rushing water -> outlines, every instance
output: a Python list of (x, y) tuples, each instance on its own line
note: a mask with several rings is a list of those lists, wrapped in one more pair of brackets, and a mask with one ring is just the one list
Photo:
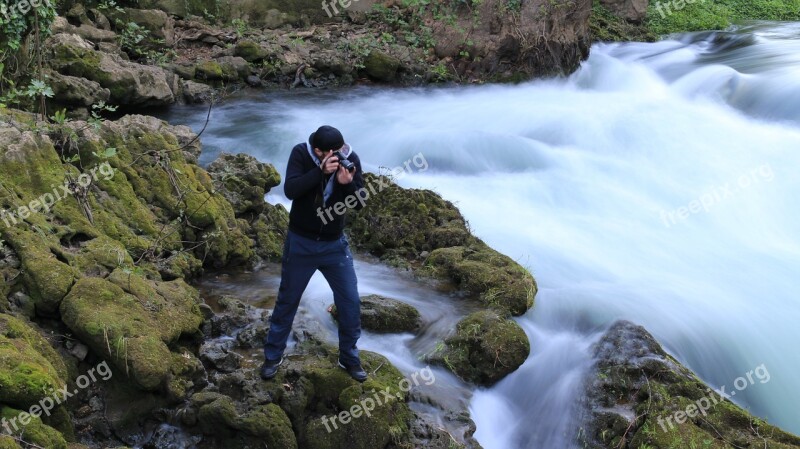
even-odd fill
[[(712, 385), (731, 388), (735, 379), (762, 365), (770, 372), (769, 382), (751, 385), (732, 398), (756, 414), (795, 433), (800, 433), (800, 360), (795, 347), (800, 316), (800, 218), (797, 205), (800, 158), (800, 24), (759, 23), (728, 33), (698, 33), (650, 44), (597, 44), (579, 72), (567, 79), (532, 82), (513, 86), (486, 86), (416, 90), (355, 89), (340, 91), (301, 91), (236, 98), (217, 107), (204, 137), (203, 163), (211, 161), (219, 151), (250, 153), (283, 169), (291, 147), (322, 123), (338, 126), (371, 171), (396, 166), (422, 152), (430, 169), (402, 178), (402, 186), (431, 188), (458, 205), (478, 237), (533, 270), (541, 289), (535, 309), (518, 320), (532, 340), (532, 354), (524, 366), (491, 389), (475, 391), (470, 404), (478, 439), (486, 449), (567, 448), (578, 429), (571, 420), (582, 377), (591, 365), (591, 345), (606, 326), (622, 317), (646, 326), (667, 349)], [(401, 337), (371, 337), (369, 343), (412, 367), (415, 353)], [(193, 107), (171, 111), (169, 121), (201, 127), (206, 112)], [(287, 202), (277, 190), (268, 200)]]

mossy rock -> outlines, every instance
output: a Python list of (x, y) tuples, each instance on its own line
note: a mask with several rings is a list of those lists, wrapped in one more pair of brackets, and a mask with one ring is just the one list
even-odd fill
[(264, 260), (275, 262), (280, 262), (282, 255), (288, 226), (289, 216), (288, 212), (283, 205), (279, 204), (273, 205), (267, 204), (264, 211), (251, 225), (251, 230), (255, 244), (255, 251)]
[[(4, 423), (8, 422), (14, 436), (20, 440), (26, 442), (25, 447), (37, 447), (51, 449), (68, 449), (67, 443), (64, 437), (61, 433), (49, 426), (43, 423), (41, 418), (23, 412), (23, 411), (0, 405), (0, 418)], [(0, 437), (0, 448), (5, 447), (13, 448), (21, 446), (13, 446), (16, 442), (12, 439)], [(15, 423), (28, 422), (22, 425), (18, 424), (18, 430), (15, 430), (13, 425), (9, 424), (13, 419)], [(20, 417), (26, 418), (24, 421), (20, 421)]]
[(209, 434), (223, 447), (255, 448), (264, 446), (291, 449), (295, 449), (299, 446), (292, 430), (291, 422), (284, 411), (275, 404), (268, 404), (246, 412), (238, 412), (236, 404), (232, 398), (221, 394), (207, 393), (195, 394), (192, 399), (195, 405), (199, 406), (197, 417), (202, 429)]
[(120, 372), (125, 372), (144, 390), (157, 390), (168, 377), (170, 370), (170, 352), (167, 345), (183, 334), (196, 332), (203, 319), (193, 298), (180, 297), (188, 291), (182, 284), (158, 283), (152, 286), (132, 275), (117, 272), (110, 277), (120, 283), (129, 283), (128, 289), (142, 297), (126, 292), (119, 286), (108, 280), (96, 278), (84, 278), (79, 280), (61, 304), (62, 321), (97, 353), (110, 360)]
[[(368, 380), (359, 384), (337, 365), (338, 350), (330, 345), (313, 340), (308, 340), (301, 343), (291, 355), (287, 355), (275, 378), (265, 383), (259, 376), (257, 368), (245, 371), (243, 381), (241, 374), (231, 373), (218, 379), (219, 393), (203, 393), (192, 398), (195, 407), (218, 399), (220, 393), (237, 399), (235, 403), (246, 402), (252, 408), (265, 402), (273, 403), (279, 406), (287, 415), (297, 438), (298, 446), (307, 449), (339, 448), (343, 447), (369, 449), (391, 447), (390, 443), (401, 445), (411, 439), (410, 423), (414, 416), (408, 405), (409, 393), (401, 388), (402, 374), (384, 357), (368, 351), (360, 351), (362, 365), (369, 375)], [(376, 393), (380, 396), (382, 405), (376, 405), (368, 417), (364, 415), (336, 428), (329, 425), (331, 432), (327, 431), (323, 420), (350, 409), (368, 398), (374, 398)], [(220, 421), (229, 420), (224, 412), (232, 415), (230, 407), (221, 403), (222, 412), (217, 415)], [(242, 396), (242, 382), (248, 395)], [(392, 400), (382, 401), (389, 396)]]
[(392, 81), (396, 78), (397, 72), (401, 64), (400, 60), (383, 52), (376, 50), (372, 50), (364, 61), (364, 69), (369, 76), (377, 80), (387, 82)]
[[(586, 391), (583, 402), (585, 422), (580, 425), (584, 428), (580, 443), (583, 447), (594, 448), (617, 447), (668, 449), (695, 447), (718, 449), (731, 449), (735, 447), (765, 447), (779, 449), (800, 448), (800, 438), (783, 431), (750, 414), (732, 402), (711, 391), (697, 376), (664, 351), (657, 341), (642, 327), (626, 321), (621, 321), (614, 324), (593, 347), (595, 365), (585, 385)], [(756, 381), (764, 376), (759, 367), (754, 372)], [(683, 414), (678, 423), (677, 413)]]
[(238, 56), (243, 58), (249, 62), (257, 62), (263, 60), (269, 55), (268, 51), (255, 42), (250, 40), (240, 40), (236, 45), (234, 51), (235, 56)]
[(17, 407), (26, 408), (38, 403), (41, 399), (49, 395), (51, 390), (58, 390), (67, 383), (68, 371), (62, 359), (44, 338), (35, 330), (23, 321), (10, 315), (0, 313), (0, 399), (4, 403)]
[(455, 334), (447, 338), (428, 358), (432, 362), (445, 366), (465, 381), (484, 386), (491, 386), (520, 367), (530, 355), (530, 343), (525, 333), (518, 324), (491, 311), (479, 311), (467, 316), (458, 323)]
[(195, 65), (195, 78), (208, 81), (221, 81), (224, 77), (223, 66), (216, 62), (211, 60), (205, 60)]
[(425, 268), (439, 277), (445, 276), (455, 280), (458, 285), (467, 291), (476, 294), (487, 307), (518, 316), (523, 314), (532, 307), (538, 288), (534, 278), (522, 267), (510, 258), (495, 251), (482, 242), (477, 242), (469, 246), (442, 248), (432, 251), (425, 263)]
[(538, 289), (535, 280), (527, 270), (510, 258), (501, 254), (470, 234), (465, 221), (456, 207), (432, 191), (401, 188), (388, 178), (366, 173), (364, 183), (374, 185), (377, 193), (367, 198), (365, 207), (352, 216), (350, 236), (355, 246), (381, 258), (385, 262), (413, 270), (416, 274), (451, 281), (480, 300), (488, 307), (517, 316), (523, 314), (533, 306)]
[[(361, 328), (378, 333), (387, 333), (416, 332), (422, 326), (420, 312), (412, 306), (400, 301), (378, 295), (368, 295), (360, 297), (361, 305)], [(330, 310), (335, 320), (339, 317), (337, 309), (334, 304)]]
[(256, 216), (265, 210), (266, 204), (263, 196), (282, 181), (280, 175), (273, 165), (260, 162), (252, 156), (245, 154), (236, 154), (222, 153), (215, 161), (210, 164), (207, 169), (215, 184), (224, 197), (232, 204), (236, 217), (248, 214)]

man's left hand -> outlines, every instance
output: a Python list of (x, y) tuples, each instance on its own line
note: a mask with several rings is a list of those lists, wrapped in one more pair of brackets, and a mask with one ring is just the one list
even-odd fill
[(337, 174), (337, 179), (338, 183), (343, 185), (350, 184), (353, 180), (355, 171), (351, 173), (340, 164)]

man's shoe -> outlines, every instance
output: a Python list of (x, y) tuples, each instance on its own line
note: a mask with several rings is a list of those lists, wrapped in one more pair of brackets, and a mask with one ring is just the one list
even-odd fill
[(278, 371), (279, 365), (280, 367), (283, 361), (283, 356), (281, 359), (274, 361), (265, 360), (265, 361), (261, 368), (260, 373), (261, 377), (265, 380), (271, 379), (275, 377)]
[(363, 369), (359, 363), (349, 366), (344, 365), (339, 359), (338, 365), (343, 369), (355, 380), (359, 382), (363, 382), (368, 379), (367, 373)]

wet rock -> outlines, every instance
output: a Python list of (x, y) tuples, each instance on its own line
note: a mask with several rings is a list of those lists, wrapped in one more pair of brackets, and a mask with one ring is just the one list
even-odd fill
[(251, 87), (261, 87), (263, 84), (262, 80), (257, 76), (253, 75), (251, 75), (246, 78), (246, 83)]
[[(379, 333), (385, 333), (416, 332), (421, 326), (421, 317), (418, 311), (413, 307), (401, 301), (377, 295), (361, 296), (361, 324), (364, 329)], [(330, 309), (334, 318), (338, 318), (338, 312), (334, 304)]]
[(444, 366), (466, 381), (485, 386), (493, 385), (522, 365), (530, 354), (530, 344), (526, 335), (516, 322), (500, 316), (493, 311), (479, 311), (467, 316), (459, 322), (454, 334), (446, 339), (427, 359), (431, 362)]
[[(730, 442), (735, 441), (737, 447), (800, 447), (800, 438), (789, 434), (754, 417), (730, 401), (713, 392), (693, 373), (664, 351), (657, 341), (642, 327), (626, 321), (619, 321), (613, 325), (595, 345), (593, 349), (595, 364), (586, 381), (586, 393), (582, 401), (583, 432), (578, 443), (583, 447), (594, 449), (607, 448), (639, 448), (670, 449), (677, 444), (688, 448), (691, 441), (703, 441), (706, 447), (730, 447)], [(682, 413), (684, 417), (679, 423), (675, 418), (677, 413)]]
[(187, 104), (194, 104), (207, 103), (211, 101), (213, 93), (213, 88), (205, 84), (187, 80), (185, 80), (182, 85), (183, 97)]

